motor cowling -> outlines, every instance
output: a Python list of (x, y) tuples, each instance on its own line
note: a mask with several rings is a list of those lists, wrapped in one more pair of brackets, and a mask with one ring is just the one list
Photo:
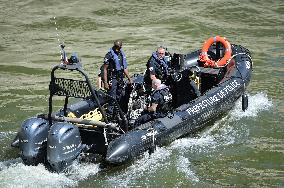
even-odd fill
[(78, 127), (72, 124), (63, 122), (60, 123), (55, 123), (55, 124), (51, 126), (48, 136), (47, 147), (47, 160), (53, 170), (59, 172), (63, 170), (68, 166), (75, 160), (82, 150), (83, 148), (79, 131)]
[(48, 121), (40, 118), (33, 117), (24, 121), (21, 126), (20, 132), (18, 133), (19, 139), (19, 148), (21, 152), (21, 157), (25, 165), (37, 165), (38, 163), (42, 163), (45, 161), (46, 153), (46, 149), (48, 130), (49, 128)]

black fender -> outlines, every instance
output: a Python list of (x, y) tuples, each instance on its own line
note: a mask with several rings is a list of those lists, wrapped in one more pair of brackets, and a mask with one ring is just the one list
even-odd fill
[(147, 135), (151, 136), (151, 131), (143, 130), (138, 130), (136, 131), (132, 131), (111, 142), (108, 148), (106, 158), (106, 162), (113, 164), (120, 164), (130, 160), (140, 155), (144, 152), (151, 149), (152, 146), (150, 142), (147, 144), (143, 142), (146, 138), (147, 133), (150, 133)]
[(106, 158), (106, 162), (112, 164), (119, 164), (124, 163), (127, 161), (129, 161), (138, 157), (142, 154), (147, 151), (151, 152), (155, 149), (156, 145), (160, 145), (164, 143), (167, 139), (159, 138), (157, 136), (167, 130), (167, 129), (164, 124), (159, 121), (156, 121), (153, 126), (143, 129), (139, 129), (132, 131), (129, 132), (116, 139), (111, 142), (110, 143), (107, 152)]

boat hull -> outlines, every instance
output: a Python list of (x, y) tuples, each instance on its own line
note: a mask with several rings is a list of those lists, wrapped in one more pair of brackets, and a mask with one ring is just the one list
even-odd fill
[[(67, 108), (67, 103), (64, 108), (65, 114), (60, 111), (56, 114), (61, 117), (69, 115), (78, 120), (85, 115), (89, 118), (95, 118), (97, 125), (75, 123), (61, 122), (49, 119), (49, 121), (42, 118), (30, 118), (23, 123), (17, 139), (13, 141), (13, 146), (20, 145), (21, 157), (26, 165), (36, 165), (39, 163), (46, 163), (53, 170), (59, 172), (63, 170), (73, 162), (83, 151), (103, 156), (106, 162), (110, 164), (118, 164), (125, 163), (139, 157), (143, 153), (147, 151), (152, 152), (156, 146), (161, 146), (171, 142), (176, 139), (195, 132), (205, 127), (209, 122), (213, 121), (229, 111), (240, 97), (244, 95), (251, 78), (252, 66), (252, 62), (249, 51), (241, 46), (232, 45), (233, 57), (226, 66), (217, 69), (200, 67), (198, 60), (199, 51), (188, 54), (178, 71), (179, 73), (174, 81), (172, 91), (175, 96), (174, 100), (174, 109), (163, 118), (159, 118), (139, 126), (132, 130), (124, 133), (122, 127), (107, 127), (111, 125), (106, 122), (104, 127), (103, 122), (97, 123), (103, 119), (104, 114), (97, 113), (97, 109), (101, 106), (106, 105), (108, 100), (104, 97), (104, 92), (97, 92), (98, 102), (96, 103), (88, 98), (73, 104)], [(192, 80), (188, 79), (192, 67), (198, 67), (200, 76), (201, 80), (199, 89), (201, 94), (194, 93), (190, 85)], [(143, 89), (143, 77), (139, 76), (135, 77), (141, 89)], [(118, 118), (116, 122), (118, 124), (122, 120)], [(63, 84), (64, 79), (60, 78)], [(73, 84), (66, 84), (69, 86)]]
[(207, 123), (217, 118), (226, 113), (234, 106), (236, 101), (245, 93), (245, 90), (248, 85), (251, 78), (252, 62), (249, 55), (246, 53), (245, 48), (239, 46), (234, 48), (234, 53), (237, 54), (234, 61), (227, 65), (227, 69), (226, 74), (219, 84), (208, 91), (188, 104), (183, 105), (176, 109), (174, 113), (169, 113), (166, 117), (157, 119), (152, 122), (142, 125), (135, 130), (125, 134), (111, 142), (107, 150), (106, 161), (112, 164), (119, 164), (124, 163), (139, 156), (144, 152), (153, 150), (156, 145), (163, 145), (183, 136), (187, 135), (205, 127)]

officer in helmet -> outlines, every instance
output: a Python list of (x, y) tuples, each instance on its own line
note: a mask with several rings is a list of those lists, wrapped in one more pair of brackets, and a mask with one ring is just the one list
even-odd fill
[[(119, 102), (123, 92), (124, 86), (123, 78), (126, 76), (130, 84), (133, 83), (131, 78), (130, 78), (127, 66), (127, 62), (125, 54), (122, 49), (122, 41), (117, 39), (114, 43), (113, 47), (109, 49), (109, 50), (105, 56), (103, 66), (103, 83), (104, 88), (108, 91), (109, 95), (111, 96)], [(112, 112), (113, 110), (113, 101), (110, 105), (109, 111)]]

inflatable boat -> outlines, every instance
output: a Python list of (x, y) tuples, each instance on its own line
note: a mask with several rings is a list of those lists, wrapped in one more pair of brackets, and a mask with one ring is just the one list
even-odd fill
[[(248, 107), (247, 97), (245, 92), (251, 78), (252, 68), (252, 60), (249, 50), (239, 45), (231, 44), (223, 37), (216, 36), (209, 39), (205, 42), (203, 48), (187, 54), (169, 54), (169, 72), (167, 84), (173, 97), (171, 108), (166, 117), (158, 118), (132, 128), (132, 124), (140, 115), (147, 100), (142, 73), (133, 76), (133, 85), (126, 83), (125, 92), (121, 101), (117, 101), (105, 92), (94, 88), (79, 61), (65, 61), (65, 56), (64, 46), (62, 46), (63, 61), (52, 69), (49, 87), (50, 93), (48, 114), (39, 114), (24, 121), (12, 145), (19, 148), (23, 162), (28, 165), (36, 165), (43, 162), (52, 170), (59, 172), (65, 169), (75, 160), (86, 154), (92, 154), (100, 157), (105, 164), (113, 164), (117, 165), (131, 161), (147, 151), (153, 152), (156, 146), (162, 146), (178, 138), (188, 135), (201, 129), (230, 110), (234, 106), (236, 101), (241, 98), (243, 111)], [(53, 96), (64, 99), (63, 107), (57, 111), (53, 112)], [(106, 110), (110, 103), (115, 104), (115, 111), (110, 115)]]

